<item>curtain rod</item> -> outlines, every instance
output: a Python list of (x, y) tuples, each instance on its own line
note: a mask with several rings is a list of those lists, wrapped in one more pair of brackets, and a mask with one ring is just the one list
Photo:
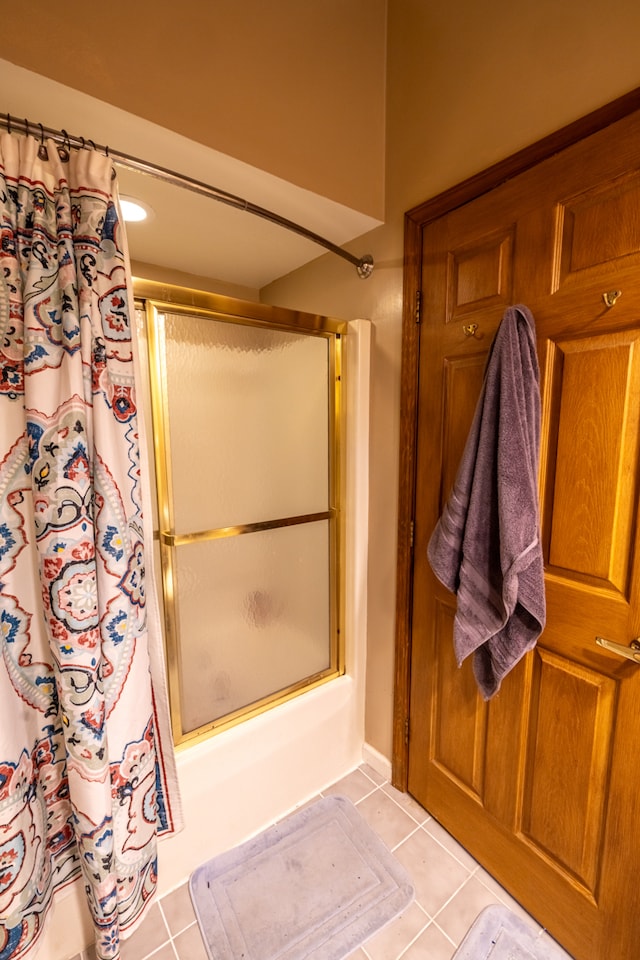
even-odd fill
[(56, 130), (25, 119), (21, 120), (10, 115), (0, 113), (0, 125), (10, 133), (14, 130), (39, 138), (43, 142), (46, 137), (68, 149), (94, 149), (111, 157), (114, 163), (172, 184), (262, 218), (291, 231), (317, 244), (354, 265), (360, 278), (365, 279), (372, 274), (374, 266), (373, 258), (369, 253), (359, 258), (318, 234), (280, 215), (240, 197), (203, 182), (155, 164), (112, 149), (108, 146), (96, 145), (92, 140), (70, 135), (64, 130)]

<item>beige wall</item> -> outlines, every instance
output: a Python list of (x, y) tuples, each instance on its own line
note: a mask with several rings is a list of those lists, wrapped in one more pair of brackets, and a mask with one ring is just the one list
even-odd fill
[[(64, 7), (41, 4), (28, 24), (19, 5), (3, 4), (0, 57), (93, 96), (319, 194), (381, 219), (383, 208), (385, 34), (386, 0), (182, 0), (112, 0), (108, 7), (87, 4), (84, 0), (66, 0)], [(12, 109), (8, 98), (1, 112)]]
[(369, 631), (366, 700), (366, 740), (387, 757), (391, 757), (394, 648), (395, 561), (397, 513), (403, 212), (463, 179), (640, 84), (640, 6), (636, 0), (538, 0), (534, 3), (493, 0), (491, 4), (468, 0), (451, 3), (420, 0), (389, 0), (388, 37), (386, 224), (350, 246), (356, 253), (372, 252), (377, 263), (371, 280), (360, 281), (347, 265), (326, 257), (263, 290), (263, 297), (270, 302), (343, 317), (371, 317), (374, 327), (371, 416), (371, 437)]

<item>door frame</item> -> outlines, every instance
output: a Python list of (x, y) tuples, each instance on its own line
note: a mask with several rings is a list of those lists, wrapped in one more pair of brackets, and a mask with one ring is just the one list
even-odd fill
[(423, 227), (563, 150), (640, 109), (640, 86), (626, 94), (569, 124), (417, 206), (405, 213), (400, 428), (395, 654), (392, 763), (392, 784), (406, 793), (408, 778), (410, 689), (412, 627), (413, 527), (415, 511), (417, 429), (421, 316), (420, 312)]

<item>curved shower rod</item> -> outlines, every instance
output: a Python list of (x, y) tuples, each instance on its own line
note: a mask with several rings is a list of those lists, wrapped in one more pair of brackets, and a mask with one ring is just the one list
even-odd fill
[(43, 145), (45, 137), (68, 149), (94, 149), (110, 156), (114, 163), (172, 184), (262, 218), (291, 231), (317, 244), (354, 265), (360, 278), (367, 279), (373, 271), (374, 259), (368, 254), (358, 258), (322, 236), (291, 220), (240, 197), (203, 182), (155, 164), (112, 149), (108, 146), (96, 145), (92, 140), (70, 135), (64, 130), (57, 130), (0, 112), (0, 126), (11, 132), (15, 130), (40, 138)]

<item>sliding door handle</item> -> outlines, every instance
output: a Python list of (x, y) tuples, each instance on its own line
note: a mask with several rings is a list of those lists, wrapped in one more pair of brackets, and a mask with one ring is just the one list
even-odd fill
[(599, 636), (596, 636), (595, 641), (598, 645), (624, 658), (640, 663), (640, 638), (633, 639), (627, 647)]

